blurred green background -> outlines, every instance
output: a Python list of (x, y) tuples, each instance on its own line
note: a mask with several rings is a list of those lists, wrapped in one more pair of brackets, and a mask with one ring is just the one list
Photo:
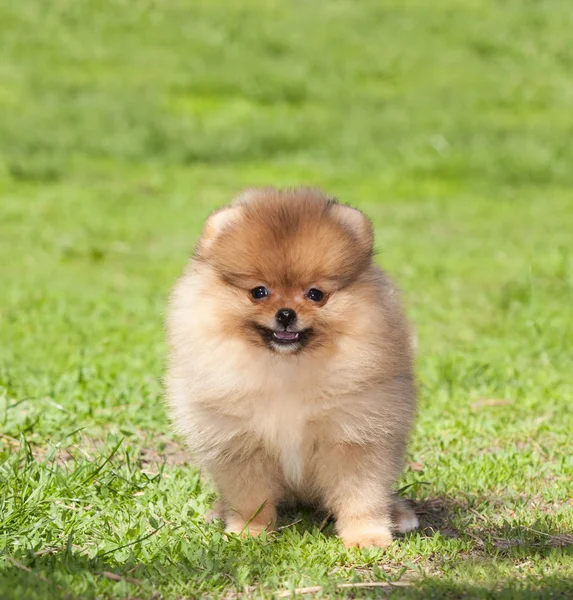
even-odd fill
[[(277, 591), (319, 584), (325, 597), (386, 593), (385, 588), (334, 590), (336, 582), (410, 582), (391, 593), (398, 597), (567, 597), (573, 588), (571, 478), (573, 474), (571, 344), (573, 337), (573, 5), (570, 0), (303, 1), (29, 0), (0, 3), (0, 593), (8, 598), (164, 597), (268, 597)], [(403, 482), (422, 519), (421, 531), (401, 539), (387, 553), (344, 551), (328, 527), (322, 534), (306, 512), (298, 524), (265, 541), (225, 540), (217, 526), (205, 527), (200, 516), (213, 495), (186, 463), (184, 451), (171, 433), (160, 395), (164, 348), (162, 322), (167, 292), (184, 265), (206, 215), (247, 186), (312, 184), (366, 211), (374, 221), (380, 262), (400, 283), (419, 336), (420, 413)]]

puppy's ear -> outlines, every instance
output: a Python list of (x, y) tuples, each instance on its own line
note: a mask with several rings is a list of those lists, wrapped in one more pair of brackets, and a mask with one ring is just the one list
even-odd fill
[(204, 226), (203, 231), (196, 250), (197, 257), (206, 257), (216, 239), (220, 237), (224, 232), (237, 223), (241, 215), (241, 206), (232, 205), (213, 212), (208, 218)]
[(372, 225), (369, 219), (359, 210), (346, 205), (336, 203), (332, 205), (331, 210), (332, 214), (337, 220), (356, 240), (361, 250), (369, 252), (372, 252), (374, 241), (374, 234)]

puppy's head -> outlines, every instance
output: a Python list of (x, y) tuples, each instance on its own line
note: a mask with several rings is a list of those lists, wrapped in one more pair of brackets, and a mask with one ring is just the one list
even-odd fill
[(209, 216), (196, 250), (195, 259), (209, 270), (213, 277), (210, 301), (215, 303), (220, 325), (229, 335), (240, 336), (251, 343), (276, 353), (285, 354), (316, 350), (336, 340), (342, 311), (349, 306), (348, 298), (340, 303), (340, 295), (348, 294), (371, 264), (373, 251), (373, 234), (370, 222), (360, 211), (341, 204), (312, 189), (277, 190), (266, 188), (246, 191), (233, 204)]

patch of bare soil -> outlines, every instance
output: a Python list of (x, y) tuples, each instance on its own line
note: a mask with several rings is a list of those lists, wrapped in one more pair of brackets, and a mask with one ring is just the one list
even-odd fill
[(154, 439), (154, 444), (143, 447), (140, 452), (140, 458), (142, 466), (151, 467), (164, 464), (168, 466), (182, 466), (190, 464), (190, 455), (183, 442), (171, 438), (159, 436)]
[[(0, 450), (7, 450), (9, 454), (22, 452), (22, 458), (30, 454), (37, 463), (49, 461), (61, 467), (68, 466), (82, 460), (94, 461), (110, 452), (112, 446), (101, 439), (82, 435), (77, 442), (60, 447), (33, 444), (23, 445), (21, 440), (2, 434), (0, 438)], [(151, 436), (147, 431), (123, 441), (123, 445), (139, 452), (139, 458), (142, 468), (150, 470), (162, 465), (173, 466), (182, 466), (190, 464), (190, 455), (182, 441), (166, 436), (159, 435)], [(121, 452), (117, 452), (114, 461), (121, 456)]]

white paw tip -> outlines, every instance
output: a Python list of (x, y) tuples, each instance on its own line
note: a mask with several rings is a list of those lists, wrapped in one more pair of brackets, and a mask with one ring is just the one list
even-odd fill
[(398, 532), (402, 533), (406, 533), (416, 529), (419, 527), (419, 521), (416, 515), (412, 513), (406, 516), (402, 517), (398, 520), (397, 527)]

